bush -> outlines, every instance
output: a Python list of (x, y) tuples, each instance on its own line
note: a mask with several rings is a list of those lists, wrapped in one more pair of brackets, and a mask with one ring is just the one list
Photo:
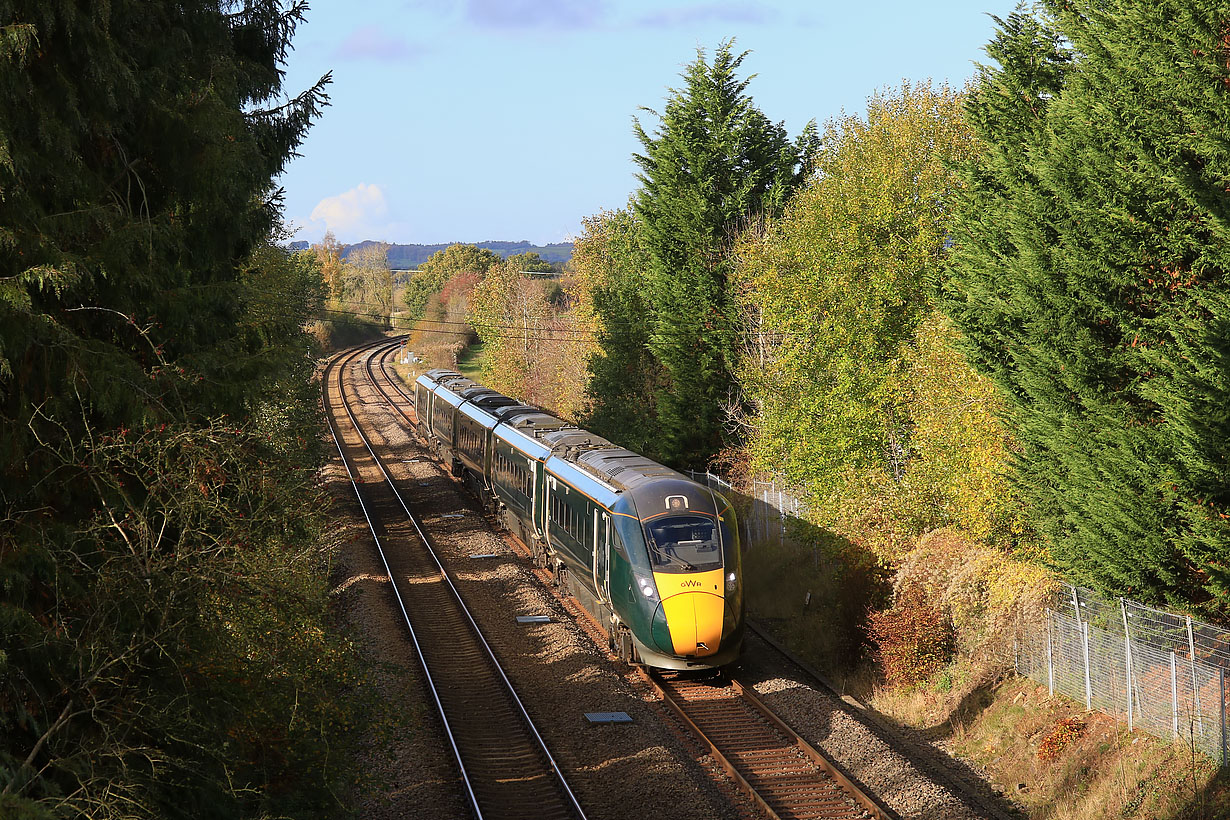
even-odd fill
[(952, 624), (956, 646), (963, 655), (1002, 664), (1012, 662), (1005, 650), (1011, 650), (1014, 637), (1027, 625), (1039, 622), (1055, 588), (1055, 577), (1043, 567), (1021, 560), (1002, 550), (979, 545), (953, 529), (941, 529), (929, 533), (919, 540), (917, 547), (901, 559), (894, 584), (898, 599), (906, 588), (913, 590), (932, 607), (944, 613)]
[(1082, 716), (1074, 716), (1062, 720), (1040, 742), (1037, 753), (1038, 759), (1045, 762), (1054, 762), (1061, 757), (1065, 749), (1081, 738), (1085, 734), (1087, 727), (1087, 721)]
[(928, 603), (922, 590), (911, 586), (899, 598), (895, 606), (890, 610), (872, 613), (869, 617), (869, 636), (876, 650), (876, 656), (889, 683), (899, 685), (914, 686), (922, 683), (941, 670), (953, 658), (954, 638), (951, 622), (942, 610)]

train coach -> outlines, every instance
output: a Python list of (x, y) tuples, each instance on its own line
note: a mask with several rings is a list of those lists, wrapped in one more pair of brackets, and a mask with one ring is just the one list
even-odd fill
[(626, 661), (667, 669), (717, 668), (734, 660), (741, 649), (744, 621), (740, 548), (734, 510), (723, 496), (673, 470), (530, 406), (496, 392), (450, 370), (432, 370), (416, 379), (414, 400), (418, 433), (435, 455), (469, 486), (504, 525), (532, 549), (538, 564), (553, 571), (557, 583), (583, 603), (606, 630), (612, 645)]

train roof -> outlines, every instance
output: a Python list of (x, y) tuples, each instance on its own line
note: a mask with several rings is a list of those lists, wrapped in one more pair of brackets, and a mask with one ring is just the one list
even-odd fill
[(620, 489), (631, 490), (650, 481), (665, 478), (691, 480), (682, 474), (633, 451), (613, 446), (590, 449), (575, 453), (575, 461), (578, 465), (599, 476), (612, 485)]
[[(698, 485), (686, 476), (647, 457), (621, 447), (598, 435), (552, 415), (535, 406), (521, 403), (451, 370), (437, 369), (424, 374), (443, 389), (450, 404), (463, 404), (497, 420), (494, 426), (497, 436), (507, 439), (509, 434), (534, 443), (533, 447), (521, 446), (538, 459), (549, 459), (571, 465), (616, 492), (628, 491), (638, 499), (652, 482), (680, 482), (673, 492), (692, 495)], [(662, 484), (652, 490), (655, 499), (661, 494)], [(478, 421), (479, 413), (465, 413)]]

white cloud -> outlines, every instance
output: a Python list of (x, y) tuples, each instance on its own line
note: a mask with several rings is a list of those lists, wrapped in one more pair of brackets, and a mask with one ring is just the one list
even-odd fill
[(338, 195), (322, 199), (311, 212), (310, 219), (313, 224), (324, 223), (324, 230), (332, 231), (339, 237), (382, 232), (387, 229), (386, 219), (390, 210), (380, 185), (361, 183), (356, 187)]
[(384, 62), (404, 62), (417, 58), (423, 52), (420, 47), (411, 44), (402, 37), (390, 33), (378, 26), (371, 25), (358, 28), (351, 32), (338, 46), (333, 53), (336, 58), (347, 60), (370, 60)]
[(582, 29), (591, 28), (599, 24), (606, 12), (606, 3), (602, 0), (587, 0), (580, 2), (573, 0), (468, 0), (467, 15), (471, 22), (484, 27), (499, 29)]

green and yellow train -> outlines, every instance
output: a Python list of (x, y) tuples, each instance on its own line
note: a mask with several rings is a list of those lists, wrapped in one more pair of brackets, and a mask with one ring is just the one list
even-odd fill
[(434, 369), (416, 379), (414, 400), (419, 435), (456, 476), (462, 477), (503, 524), (532, 549), (539, 564), (553, 571), (557, 582), (579, 599), (605, 628), (613, 646), (626, 661), (667, 669), (699, 669), (723, 666), (738, 657), (743, 637), (744, 617), (738, 529), (733, 508), (723, 496), (673, 470), (528, 405), (498, 393), (452, 371)]

